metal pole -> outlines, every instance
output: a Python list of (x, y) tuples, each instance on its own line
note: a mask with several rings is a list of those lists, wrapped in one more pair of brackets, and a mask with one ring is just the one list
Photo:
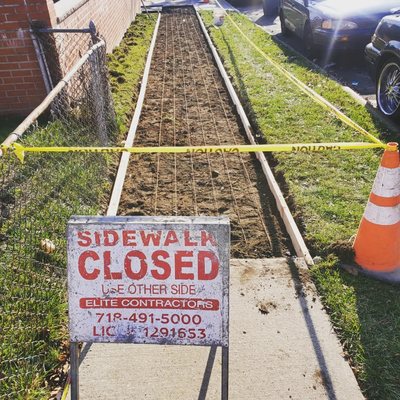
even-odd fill
[(71, 400), (79, 400), (79, 344), (76, 342), (71, 342), (70, 345), (70, 356), (71, 368), (70, 372), (71, 376)]
[(34, 34), (31, 30), (31, 37), (37, 57), (39, 64), (39, 65), (45, 86), (46, 90), (46, 93), (49, 94), (53, 87), (49, 70), (48, 69), (44, 54), (43, 49), (39, 40), (35, 33)]
[(150, 18), (148, 9), (147, 8), (143, 0), (141, 0), (141, 3), (146, 12), (148, 18)]
[(229, 392), (229, 346), (222, 346), (222, 369), (221, 390), (221, 400), (228, 400)]
[(88, 28), (77, 29), (63, 28), (44, 28), (32, 29), (33, 32), (46, 33), (91, 33), (92, 31), (90, 27)]
[(90, 19), (89, 26), (91, 37), (93, 45), (94, 44), (98, 43), (100, 40), (100, 39), (97, 34), (97, 30), (95, 25), (93, 21), (91, 20)]

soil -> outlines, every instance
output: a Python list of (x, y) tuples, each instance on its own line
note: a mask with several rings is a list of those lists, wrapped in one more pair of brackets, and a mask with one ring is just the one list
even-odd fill
[[(196, 153), (164, 154), (135, 154), (131, 156), (119, 208), (119, 215), (227, 215), (231, 221), (231, 256), (238, 258), (257, 258), (285, 255), (290, 247), (284, 227), (258, 162), (252, 154), (203, 154)], [(193, 7), (163, 8), (144, 104), (135, 140), (135, 146), (172, 146), (229, 145), (248, 144), (244, 130), (210, 52)]]

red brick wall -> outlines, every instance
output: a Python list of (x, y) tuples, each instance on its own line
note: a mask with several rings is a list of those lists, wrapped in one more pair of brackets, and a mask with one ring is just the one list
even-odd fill
[[(77, 3), (75, 8), (61, 15), (56, 16), (56, 10), (52, 0), (0, 0), (0, 115), (26, 115), (40, 103), (46, 95), (46, 91), (39, 65), (29, 31), (30, 23), (36, 21), (42, 21), (45, 26), (65, 28), (79, 28), (88, 27), (89, 21), (93, 20), (97, 29), (106, 40), (108, 53), (118, 45), (130, 23), (134, 20), (136, 13), (140, 11), (140, 0), (83, 0)], [(62, 50), (60, 58), (64, 70), (68, 70), (79, 58), (79, 53), (84, 53), (88, 42), (82, 41), (82, 49), (78, 48), (75, 42), (71, 41), (71, 45), (66, 44)]]
[(52, 4), (52, 0), (1, 0), (0, 5), (0, 115), (26, 115), (45, 98), (46, 92), (38, 62), (29, 31), (31, 21), (40, 21), (48, 25), (55, 22), (55, 15), (50, 15), (47, 2)]
[(130, 24), (134, 19), (136, 14), (140, 11), (140, 0), (119, 0), (115, 1), (101, 0), (87, 0), (81, 2), (79, 7), (77, 7), (75, 11), (65, 18), (58, 19), (58, 27), (65, 28), (79, 28), (88, 27), (90, 20), (93, 20), (97, 29), (106, 40), (107, 44), (107, 51), (111, 52), (114, 47), (118, 45)]
[[(137, 12), (140, 11), (140, 0), (120, 0), (116, 1), (94, 0), (82, 0), (75, 8), (68, 12), (63, 16), (58, 16), (57, 20), (58, 24), (57, 27), (64, 28), (87, 28), (91, 19), (95, 24), (96, 28), (100, 35), (105, 38), (107, 45), (107, 51), (111, 52), (113, 48), (119, 44), (124, 34), (131, 23), (134, 19)], [(76, 37), (69, 41), (67, 39), (63, 45), (63, 54), (60, 58), (63, 71), (68, 71), (79, 58), (79, 53), (84, 53), (87, 49), (87, 41), (83, 40), (77, 42)], [(88, 39), (91, 37), (86, 35)]]

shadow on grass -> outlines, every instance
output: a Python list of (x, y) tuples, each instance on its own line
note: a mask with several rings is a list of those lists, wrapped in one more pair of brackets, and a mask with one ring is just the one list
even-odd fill
[(8, 135), (12, 133), (15, 128), (22, 122), (24, 118), (22, 117), (1, 117), (0, 122), (0, 143), (4, 141), (7, 137)]
[[(237, 64), (235, 55), (231, 47), (222, 30), (221, 31), (222, 39), (227, 49), (232, 67), (235, 73), (237, 87), (235, 89), (251, 125), (256, 142), (260, 144), (264, 144), (268, 143), (257, 121), (257, 118), (254, 110), (241, 72)], [(272, 153), (264, 153), (273, 172), (276, 179), (288, 205), (294, 216), (297, 225), (302, 233), (305, 233), (304, 224), (301, 213), (297, 208), (292, 197), (289, 192), (288, 186), (282, 173), (274, 170), (277, 162)], [(272, 210), (266, 208), (266, 204), (265, 197), (261, 194), (265, 192), (265, 177), (260, 169), (257, 169), (258, 178), (257, 183), (258, 192), (260, 195), (260, 200), (263, 207), (266, 223), (270, 222), (271, 216), (271, 212), (279, 213), (274, 206), (274, 202), (268, 202), (269, 206), (275, 208)], [(286, 232), (286, 228), (281, 220), (280, 224), (282, 232)], [(288, 249), (292, 251), (290, 241), (289, 239), (286, 244)], [(280, 254), (275, 247), (274, 252), (275, 257)], [(267, 189), (269, 196), (273, 196), (268, 187)]]
[(259, 126), (255, 117), (255, 113), (252, 106), (242, 74), (237, 64), (235, 55), (230, 45), (228, 40), (226, 38), (223, 30), (221, 30), (221, 36), (224, 43), (227, 49), (232, 67), (235, 72), (235, 75), (237, 79), (238, 91), (236, 88), (236, 92), (237, 92), (243, 107), (251, 123), (253, 129), (255, 133), (256, 139), (259, 142), (265, 142), (265, 138), (261, 131)]
[(341, 340), (354, 371), (363, 390), (368, 399), (379, 400), (396, 400), (400, 398), (400, 334), (400, 299), (399, 301), (400, 287), (361, 275), (355, 276), (335, 267), (327, 260), (327, 266), (316, 266), (312, 268), (312, 275), (325, 304), (330, 313), (331, 318), (336, 331)]
[[(327, 268), (314, 275), (319, 291), (330, 314), (339, 336), (351, 360), (358, 379), (369, 399), (389, 400), (400, 399), (400, 299), (400, 287), (380, 282), (364, 276), (353, 276), (345, 272)], [(249, 98), (248, 92), (241, 73), (234, 53), (229, 44), (229, 40), (221, 30), (222, 39), (227, 49), (227, 53), (235, 75), (235, 81), (242, 103), (256, 133), (259, 143), (263, 142), (264, 138), (256, 121), (255, 114)], [(374, 109), (366, 107), (372, 121), (382, 133), (382, 138), (389, 140), (399, 140), (399, 135), (394, 132), (389, 133)], [(308, 61), (298, 56), (277, 42), (280, 49), (287, 58), (287, 62), (306, 68), (315, 70), (315, 66)], [(274, 163), (273, 157), (267, 157)], [(286, 185), (284, 192), (288, 196)], [(280, 181), (284, 181), (281, 176)]]
[[(265, 176), (261, 168), (256, 168), (257, 178), (257, 191), (262, 208), (263, 218), (270, 234), (270, 239), (272, 250), (272, 256), (277, 257), (283, 256), (287, 248), (293, 255), (295, 253), (284, 224), (281, 218), (274, 218), (280, 214), (273, 199), (273, 195), (269, 188), (265, 183)], [(251, 122), (256, 141), (259, 143), (266, 143), (265, 138), (260, 129), (257, 123), (251, 103), (240, 71), (237, 65), (234, 54), (222, 30), (221, 32), (223, 40), (228, 50), (230, 61), (231, 62), (237, 78), (240, 89), (239, 94), (241, 98), (241, 102), (245, 111)], [(252, 153), (252, 158), (255, 164), (259, 166), (256, 156)], [(284, 233), (286, 237), (280, 237), (280, 232)], [(268, 158), (272, 159), (272, 155), (269, 153)], [(245, 131), (242, 131), (243, 136), (246, 137)], [(238, 125), (242, 126), (241, 120)]]
[[(332, 80), (332, 76), (325, 70), (309, 60), (304, 56), (296, 51), (294, 51), (286, 46), (279, 37), (271, 36), (271, 39), (280, 50), (287, 60), (287, 64), (293, 64), (303, 68), (306, 68), (322, 75)], [(400, 141), (399, 127), (393, 122), (385, 116), (380, 114), (378, 110), (373, 107), (369, 102), (364, 107), (370, 116), (373, 123), (381, 133), (381, 139), (388, 141)]]
[(358, 315), (360, 326), (360, 340), (364, 351), (365, 361), (364, 368), (365, 380), (363, 386), (369, 399), (395, 400), (400, 398), (400, 317), (400, 287), (386, 283), (377, 281), (364, 276), (355, 277), (343, 272), (342, 277), (344, 283), (353, 289), (356, 299), (356, 311)]

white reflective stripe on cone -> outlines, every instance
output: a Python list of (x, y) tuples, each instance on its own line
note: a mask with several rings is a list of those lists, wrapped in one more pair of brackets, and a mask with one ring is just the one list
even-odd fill
[(375, 195), (388, 198), (395, 197), (400, 195), (400, 168), (391, 168), (379, 167), (374, 183), (372, 191)]
[(364, 218), (370, 222), (379, 225), (392, 225), (396, 224), (400, 222), (400, 203), (396, 206), (392, 207), (386, 207), (378, 206), (368, 201), (364, 214)]

